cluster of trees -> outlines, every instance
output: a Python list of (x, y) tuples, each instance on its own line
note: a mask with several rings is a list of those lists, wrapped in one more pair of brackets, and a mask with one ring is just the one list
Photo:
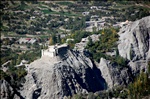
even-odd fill
[(70, 34), (67, 38), (75, 39), (73, 41), (69, 41), (68, 43), (71, 49), (75, 47), (74, 46), (75, 44), (80, 42), (82, 38), (85, 38), (93, 33), (90, 32), (82, 31), (79, 30), (79, 31), (72, 32), (71, 35)]
[(147, 73), (145, 74), (146, 73), (141, 73), (136, 79), (134, 83), (130, 84), (128, 88), (129, 89), (128, 93), (130, 97), (130, 98), (134, 99), (138, 99), (144, 97), (142, 96), (146, 96), (150, 94), (150, 79), (148, 78), (148, 74)]
[(15, 60), (17, 59), (17, 55), (10, 49), (6, 49), (5, 51), (4, 49), (3, 53), (1, 49), (0, 53), (1, 51), (1, 62), (0, 63), (2, 67), (2, 64), (12, 59), (16, 59)]
[(118, 33), (117, 35), (118, 29), (110, 28), (112, 29), (104, 29), (99, 31), (99, 32), (101, 35), (99, 39), (99, 41), (93, 43), (92, 40), (91, 41), (89, 37), (89, 41), (86, 47), (90, 52), (92, 54), (91, 57), (97, 61), (99, 62), (100, 58), (102, 57), (107, 58), (106, 52), (110, 52), (114, 51), (114, 48), (115, 50), (117, 46), (116, 42), (118, 39)]
[(60, 35), (57, 35), (54, 33), (50, 36), (49, 41), (49, 45), (55, 45), (53, 44), (59, 43), (59, 44), (63, 43), (60, 37)]
[[(126, 12), (124, 13), (125, 14), (125, 16), (124, 15), (122, 15), (120, 17), (122, 17), (122, 20), (126, 21), (125, 20), (130, 20), (130, 21), (134, 21), (138, 19), (140, 19), (144, 17), (145, 17), (150, 15), (149, 13), (149, 8), (146, 8), (146, 7), (131, 6), (131, 7), (129, 7), (128, 9), (122, 9), (121, 11)], [(119, 16), (119, 15), (118, 15)], [(123, 16), (124, 16), (124, 17)]]
[[(25, 82), (25, 78), (24, 78), (27, 73), (26, 69), (25, 71), (25, 66), (23, 65), (18, 67), (14, 67), (19, 64), (20, 64), (21, 60), (25, 59), (26, 60), (30, 63), (31, 62), (35, 60), (40, 57), (41, 54), (39, 48), (40, 50), (39, 46), (38, 48), (33, 50), (34, 51), (27, 51), (24, 53), (21, 53), (21, 51), (17, 50), (19, 51), (16, 50), (14, 51), (10, 49), (3, 50), (5, 51), (2, 52), (1, 50), (2, 55), (1, 53), (1, 59), (0, 66), (2, 66), (2, 64), (8, 61), (11, 61), (4, 67), (8, 68), (6, 72), (5, 72), (2, 70), (0, 70), (0, 80), (6, 80), (13, 88), (18, 89), (20, 88), (22, 83)], [(22, 54), (16, 54), (19, 53), (20, 53)]]
[(128, 93), (130, 97), (130, 98), (135, 99), (139, 99), (145, 96), (148, 96), (150, 93), (150, 77), (149, 79), (150, 73), (150, 60), (148, 63), (148, 72), (147, 73), (143, 73), (145, 72), (140, 73), (140, 75), (136, 77), (135, 81), (133, 83), (129, 84), (128, 89)]
[(67, 42), (69, 44), (70, 48), (74, 48), (74, 46), (75, 44), (80, 42), (82, 38), (84, 38), (92, 34), (91, 32), (81, 31), (80, 30), (78, 31), (72, 32), (71, 34), (66, 37), (61, 39), (60, 36), (60, 34), (52, 33), (49, 39), (49, 44), (51, 45), (55, 45), (53, 44), (59, 43), (60, 44), (65, 43), (67, 38), (74, 39), (73, 41), (71, 40)]
[(25, 66), (16, 67), (12, 66), (9, 66), (7, 71), (5, 72), (2, 70), (0, 70), (0, 80), (6, 80), (13, 88), (18, 89), (21, 87), (22, 83), (26, 82), (25, 81), (25, 78), (23, 78), (27, 75), (27, 71), (25, 70)]
[(81, 30), (85, 28), (86, 26), (85, 22), (86, 18), (82, 17), (83, 18), (75, 17), (77, 18), (72, 19), (74, 18), (69, 18), (69, 20), (68, 21), (64, 23), (64, 28), (67, 29), (71, 29), (72, 31)]
[[(13, 50), (9, 48), (6, 48), (6, 49), (2, 51), (1, 49), (0, 53), (1, 51), (1, 62), (0, 63), (1, 65), (10, 60), (12, 61), (10, 62), (9, 66), (13, 66), (18, 65), (21, 61), (22, 60), (24, 59), (30, 62), (31, 62), (40, 57), (41, 53), (40, 51), (41, 47), (39, 46), (36, 45), (38, 44), (33, 44), (35, 45), (30, 45), (30, 47), (34, 47), (34, 49), (29, 51), (24, 52), (26, 53), (21, 53), (21, 50), (17, 49), (19, 50)], [(20, 53), (22, 54), (19, 54)]]
[(3, 38), (5, 39), (0, 39), (0, 43), (3, 45), (11, 45), (16, 42), (17, 39), (13, 38), (9, 39), (10, 38)]
[[(126, 66), (128, 62), (128, 60), (123, 58), (123, 57), (120, 56), (117, 48), (117, 44), (116, 41), (118, 41), (118, 37), (119, 37), (117, 33), (118, 31), (118, 29), (110, 28), (111, 29), (106, 29), (98, 31), (97, 33), (100, 33), (101, 35), (99, 39), (99, 41), (93, 42), (91, 38), (89, 36), (89, 42), (87, 43), (86, 50), (87, 48), (90, 53), (90, 58), (96, 60), (98, 62), (100, 62), (100, 58), (102, 57), (106, 59), (111, 61), (114, 65), (119, 67), (120, 69)], [(117, 53), (113, 56), (107, 55), (106, 53), (108, 52), (115, 52)]]
[[(13, 66), (18, 65), (21, 61), (21, 60), (25, 59), (30, 61), (30, 62), (36, 59), (38, 58), (36, 57), (40, 57), (40, 46), (36, 43), (32, 45), (30, 44), (25, 45), (28, 47), (32, 47), (33, 51), (32, 53), (32, 51), (28, 51), (25, 53), (20, 53), (22, 52), (19, 47), (18, 47), (17, 51), (14, 47), (14, 49), (12, 48), (8, 48), (7, 46), (2, 48), (1, 52), (0, 50), (1, 54), (1, 61), (0, 63), (1, 65), (6, 62), (10, 60), (12, 61), (10, 62), (9, 66)], [(0, 39), (0, 43), (3, 45), (8, 45), (12, 46), (12, 44), (16, 43), (16, 40), (18, 39), (14, 38), (9, 39), (11, 38), (5, 38), (1, 40)], [(25, 54), (27, 55), (24, 55)]]
[(78, 30), (80, 31), (76, 31), (70, 34), (72, 35), (68, 36), (73, 39), (74, 39), (75, 43), (79, 43), (83, 37), (84, 38), (85, 38), (93, 33), (89, 32), (83, 31)]

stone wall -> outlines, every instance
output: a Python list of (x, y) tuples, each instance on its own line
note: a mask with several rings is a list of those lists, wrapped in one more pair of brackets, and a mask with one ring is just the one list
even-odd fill
[(66, 53), (67, 49), (68, 49), (68, 45), (67, 44), (63, 44), (61, 45), (57, 46), (59, 45), (49, 46), (48, 49), (44, 50), (41, 51), (41, 55), (42, 54), (41, 56), (43, 57), (44, 56), (54, 57), (59, 54), (61, 55), (62, 54)]

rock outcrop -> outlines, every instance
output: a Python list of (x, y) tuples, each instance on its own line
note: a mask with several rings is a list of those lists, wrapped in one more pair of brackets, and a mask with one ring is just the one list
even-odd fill
[(138, 20), (129, 24), (126, 26), (122, 27), (119, 33), (118, 33), (120, 37), (119, 40), (120, 40), (119, 43), (118, 47), (119, 53), (122, 57), (127, 58), (127, 59), (135, 61), (135, 60), (139, 60), (143, 59), (144, 60), (150, 58), (150, 16), (143, 18), (140, 20)]
[(105, 80), (107, 84), (108, 88), (113, 88), (115, 86), (122, 85), (126, 85), (133, 80), (132, 79), (132, 78), (130, 73), (128, 69), (128, 68), (119, 69), (119, 67), (114, 65), (109, 61), (103, 58), (101, 58), (100, 62), (98, 66), (98, 67), (100, 70), (102, 74), (102, 76)]
[(146, 71), (147, 69), (147, 62), (150, 58), (150, 16), (148, 16), (136, 21), (129, 24), (128, 25), (121, 28), (119, 33), (118, 33), (120, 37), (119, 38), (118, 46), (119, 54), (123, 57), (128, 59), (129, 61), (130, 59), (129, 65), (132, 71), (133, 75), (135, 75), (142, 71)]
[(74, 94), (79, 93), (83, 93), (94, 92), (105, 89), (105, 85), (106, 85), (105, 81), (101, 76), (100, 72), (96, 67), (91, 60), (80, 53), (76, 51), (72, 51), (68, 50), (67, 51), (63, 57), (64, 57), (62, 60), (62, 54), (61, 57), (61, 61), (59, 56), (51, 58), (51, 57), (44, 56), (40, 59), (35, 61), (28, 66), (28, 73), (26, 77), (26, 81), (24, 85), (23, 84), (23, 89), (20, 91), (22, 96), (27, 99), (35, 99), (39, 98), (44, 99), (49, 99), (50, 97), (53, 99), (60, 99), (65, 96), (71, 96)]
[(16, 88), (9, 84), (11, 83), (3, 79), (1, 80), (0, 81), (0, 86), (1, 84), (0, 93), (0, 98), (3, 99), (23, 99), (23, 98), (20, 94), (16, 89)]
[(9, 99), (13, 96), (14, 92), (12, 87), (10, 85), (6, 80), (0, 80), (1, 88), (1, 92), (0, 90), (1, 96), (1, 98), (4, 99)]

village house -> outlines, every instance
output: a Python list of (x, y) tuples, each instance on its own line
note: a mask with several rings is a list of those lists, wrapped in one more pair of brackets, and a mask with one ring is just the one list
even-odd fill
[(75, 48), (73, 49), (75, 49), (82, 52), (82, 50), (83, 52), (89, 40), (89, 37), (91, 37), (92, 41), (95, 42), (99, 40), (99, 38), (100, 34), (96, 35), (98, 34), (94, 34), (92, 35), (91, 35), (85, 38), (82, 38), (81, 42), (75, 44)]
[(34, 44), (37, 40), (34, 38), (21, 38), (18, 40), (19, 44), (22, 44), (25, 43), (23, 44), (27, 43)]
[(95, 27), (96, 31), (100, 30), (104, 27), (105, 23), (105, 21), (101, 20), (99, 21), (86, 21), (86, 29), (84, 30), (91, 32), (92, 32)]
[(121, 27), (130, 23), (132, 22), (127, 20), (124, 22), (117, 22), (117, 24), (114, 24), (113, 27), (117, 27), (115, 28), (120, 27)]

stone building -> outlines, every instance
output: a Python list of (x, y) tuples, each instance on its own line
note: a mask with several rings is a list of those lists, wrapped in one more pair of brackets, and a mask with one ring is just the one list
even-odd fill
[(47, 47), (49, 48), (44, 50), (44, 48), (41, 52), (41, 57), (45, 56), (54, 57), (58, 55), (60, 53), (64, 51), (62, 50), (66, 50), (68, 47), (68, 45), (67, 44), (63, 44), (61, 45), (55, 45), (49, 46)]

